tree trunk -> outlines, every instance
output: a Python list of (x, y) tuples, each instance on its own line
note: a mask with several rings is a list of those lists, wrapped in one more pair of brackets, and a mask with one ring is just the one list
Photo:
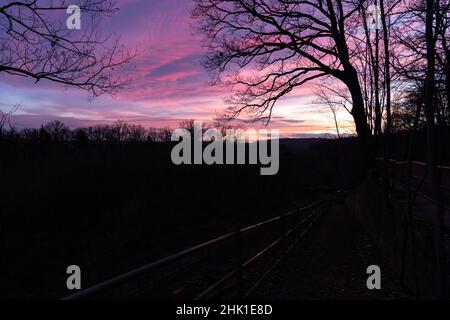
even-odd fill
[(447, 125), (450, 125), (450, 60), (450, 56), (447, 60), (445, 71), (446, 73), (446, 83), (445, 81), (447, 100), (447, 109), (448, 114)]
[(384, 176), (383, 174), (385, 196), (388, 204), (389, 202), (389, 169), (390, 147), (391, 118), (391, 90), (390, 67), (390, 62), (389, 37), (388, 26), (386, 20), (387, 19), (384, 6), (384, 0), (380, 0), (380, 12), (383, 31), (383, 40), (385, 60), (384, 62), (385, 76), (386, 100), (386, 122), (383, 148), (384, 150)]
[[(381, 110), (379, 80), (380, 73), (379, 62), (379, 31), (377, 26), (375, 30), (375, 61), (373, 66), (374, 70), (375, 92), (375, 140), (377, 145), (374, 147), (378, 148), (378, 144), (379, 136), (381, 133), (381, 125), (382, 121)], [(377, 5), (377, 1), (375, 0), (375, 5)], [(378, 150), (375, 151), (378, 152)]]
[(362, 162), (363, 160), (362, 168), (365, 173), (370, 167), (372, 163), (373, 156), (372, 139), (371, 133), (369, 127), (367, 123), (367, 118), (365, 113), (365, 109), (363, 96), (362, 92), (357, 75), (356, 70), (351, 70), (348, 77), (345, 82), (350, 92), (352, 99), (353, 106), (351, 111), (354, 121), (358, 138), (360, 143), (360, 147), (362, 155)]
[(383, 29), (384, 46), (385, 60), (385, 72), (386, 94), (386, 129), (385, 133), (389, 136), (391, 129), (392, 124), (391, 113), (391, 85), (390, 66), (390, 62), (389, 57), (390, 59), (389, 40), (389, 28), (386, 21), (387, 18), (385, 12), (384, 4), (384, 0), (380, 0), (380, 5), (381, 17)]
[(435, 91), (435, 42), (433, 22), (434, 22), (434, 6), (437, 0), (428, 0), (426, 7), (426, 34), (427, 56), (427, 71), (425, 89), (425, 101), (427, 125), (427, 154), (429, 171), (433, 190), (433, 195), (435, 206), (434, 235), (435, 262), (436, 270), (435, 285), (437, 298), (445, 298), (447, 285), (446, 278), (446, 264), (443, 233), (444, 225), (444, 211), (442, 195), (440, 189), (439, 175), (437, 165), (437, 158), (435, 124), (434, 91)]

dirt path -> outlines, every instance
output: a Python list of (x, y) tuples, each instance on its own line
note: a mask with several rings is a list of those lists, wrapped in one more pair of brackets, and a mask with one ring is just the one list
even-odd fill
[[(299, 299), (303, 300), (318, 299), (404, 299), (408, 298), (400, 284), (395, 278), (378, 251), (371, 243), (368, 237), (361, 229), (344, 205), (336, 205), (325, 215), (321, 219), (311, 231), (309, 235), (301, 242), (266, 280), (251, 298), (260, 299)], [(380, 265), (382, 275), (381, 290), (368, 290), (366, 286), (367, 275), (366, 270), (369, 265)]]

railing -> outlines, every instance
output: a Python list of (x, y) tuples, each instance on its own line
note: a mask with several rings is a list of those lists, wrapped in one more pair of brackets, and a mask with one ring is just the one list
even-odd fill
[[(290, 244), (281, 256), (264, 271), (261, 276), (242, 292), (242, 296), (247, 297), (261, 284), (264, 279), (289, 252), (299, 240), (303, 238), (330, 203), (329, 201), (316, 201), (304, 207), (258, 223), (239, 229), (235, 232), (231, 232), (149, 264), (93, 286), (66, 297), (62, 300), (73, 300), (97, 298), (101, 295), (144, 275), (151, 275), (158, 270), (163, 271), (171, 265), (179, 263), (184, 259), (212, 249), (229, 242), (235, 244), (233, 252), (236, 263), (234, 268), (195, 295), (196, 300), (214, 297), (226, 286), (230, 287), (237, 286), (242, 288), (244, 271), (277, 247), (287, 244), (289, 239)], [(244, 237), (253, 232), (260, 231), (266, 227), (273, 227), (277, 227), (278, 236), (267, 245), (262, 248), (258, 249), (245, 259), (242, 248), (244, 244)], [(213, 256), (209, 255), (209, 260), (220, 259), (220, 250)], [(265, 235), (255, 238), (260, 240), (268, 235), (267, 230)], [(251, 243), (246, 245), (251, 247)]]
[[(376, 158), (377, 164), (375, 171), (380, 174), (382, 174), (384, 168), (383, 167), (387, 160), (388, 166), (389, 185), (397, 184), (407, 188), (408, 186), (408, 181), (401, 181), (411, 178), (410, 187), (414, 189), (413, 191), (414, 194), (430, 202), (435, 203), (435, 201), (432, 196), (427, 193), (431, 193), (431, 183), (428, 179), (428, 166), (426, 163), (415, 161), (407, 162), (409, 161), (397, 161), (392, 159)], [(438, 175), (438, 179), (441, 191), (444, 198), (444, 207), (446, 210), (450, 210), (449, 202), (450, 200), (450, 166), (438, 165), (437, 167)], [(408, 173), (408, 165), (411, 165), (411, 169)]]

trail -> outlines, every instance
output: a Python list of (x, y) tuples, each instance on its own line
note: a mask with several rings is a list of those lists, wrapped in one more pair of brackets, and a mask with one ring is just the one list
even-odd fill
[[(373, 246), (367, 235), (358, 224), (344, 205), (335, 205), (323, 216), (310, 233), (288, 256), (279, 266), (253, 294), (250, 298), (259, 299), (294, 300), (339, 299), (405, 299), (409, 297), (404, 291), (378, 250)], [(367, 277), (366, 270), (369, 265), (378, 265), (381, 269), (381, 290), (369, 290), (366, 285)]]

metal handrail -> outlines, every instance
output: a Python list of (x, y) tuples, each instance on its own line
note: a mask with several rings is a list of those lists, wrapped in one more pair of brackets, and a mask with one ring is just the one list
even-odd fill
[[(419, 191), (420, 187), (416, 191), (417, 195), (426, 200), (433, 203), (437, 202), (430, 196), (424, 193)], [(395, 164), (396, 165), (407, 165), (409, 161), (401, 162), (391, 159), (387, 159), (387, 161), (388, 161)], [(439, 165), (440, 166), (436, 166), (443, 171), (449, 170), (450, 172), (450, 167)], [(422, 162), (412, 161), (410, 162), (421, 166), (427, 166), (427, 164)], [(404, 183), (403, 183), (397, 179), (396, 182), (397, 183), (405, 187), (407, 187), (408, 186)], [(450, 211), (450, 207), (445, 204), (443, 205), (446, 210)], [(413, 175), (410, 177), (417, 180), (421, 180), (420, 178)], [(441, 185), (441, 187), (440, 185), (441, 190), (449, 190), (448, 188)], [(385, 159), (383, 158), (375, 158), (375, 160), (380, 161), (385, 161)], [(377, 171), (375, 168), (374, 169)]]
[(264, 221), (242, 228), (235, 232), (231, 232), (202, 243), (156, 261), (135, 269), (113, 278), (63, 298), (62, 300), (77, 300), (90, 298), (97, 294), (109, 289), (113, 288), (139, 276), (160, 268), (168, 264), (179, 260), (185, 257), (234, 238), (238, 234), (243, 234), (282, 219), (287, 216), (289, 216), (302, 213), (320, 204), (326, 203), (324, 200), (320, 200), (311, 203), (303, 207)]
[[(406, 165), (410, 162), (406, 161), (399, 161), (392, 159), (388, 159), (386, 160), (397, 165)], [(415, 164), (421, 166), (425, 166), (425, 168), (428, 164), (423, 162), (415, 161), (411, 161), (412, 164)], [(448, 171), (446, 170), (450, 171), (450, 166), (438, 165), (437, 168), (443, 170)], [(385, 161), (385, 159), (383, 158), (378, 158), (375, 158), (375, 160), (380, 161)]]
[(300, 221), (293, 227), (267, 246), (262, 249), (257, 253), (241, 265), (231, 271), (224, 276), (201, 293), (196, 296), (194, 300), (200, 300), (207, 297), (218, 288), (223, 284), (234, 276), (240, 271), (250, 266), (253, 262), (257, 260), (269, 252), (284, 240), (286, 236), (288, 236), (291, 234), (302, 225), (308, 221), (308, 220), (313, 219), (308, 226), (308, 228), (303, 231), (287, 250), (285, 254), (281, 258), (277, 259), (275, 263), (267, 270), (263, 274), (256, 282), (247, 292), (244, 297), (246, 297), (260, 285), (263, 280), (278, 264), (292, 249), (295, 245), (309, 230), (319, 214), (318, 210), (323, 207), (319, 207), (316, 211), (309, 215), (305, 218)]

